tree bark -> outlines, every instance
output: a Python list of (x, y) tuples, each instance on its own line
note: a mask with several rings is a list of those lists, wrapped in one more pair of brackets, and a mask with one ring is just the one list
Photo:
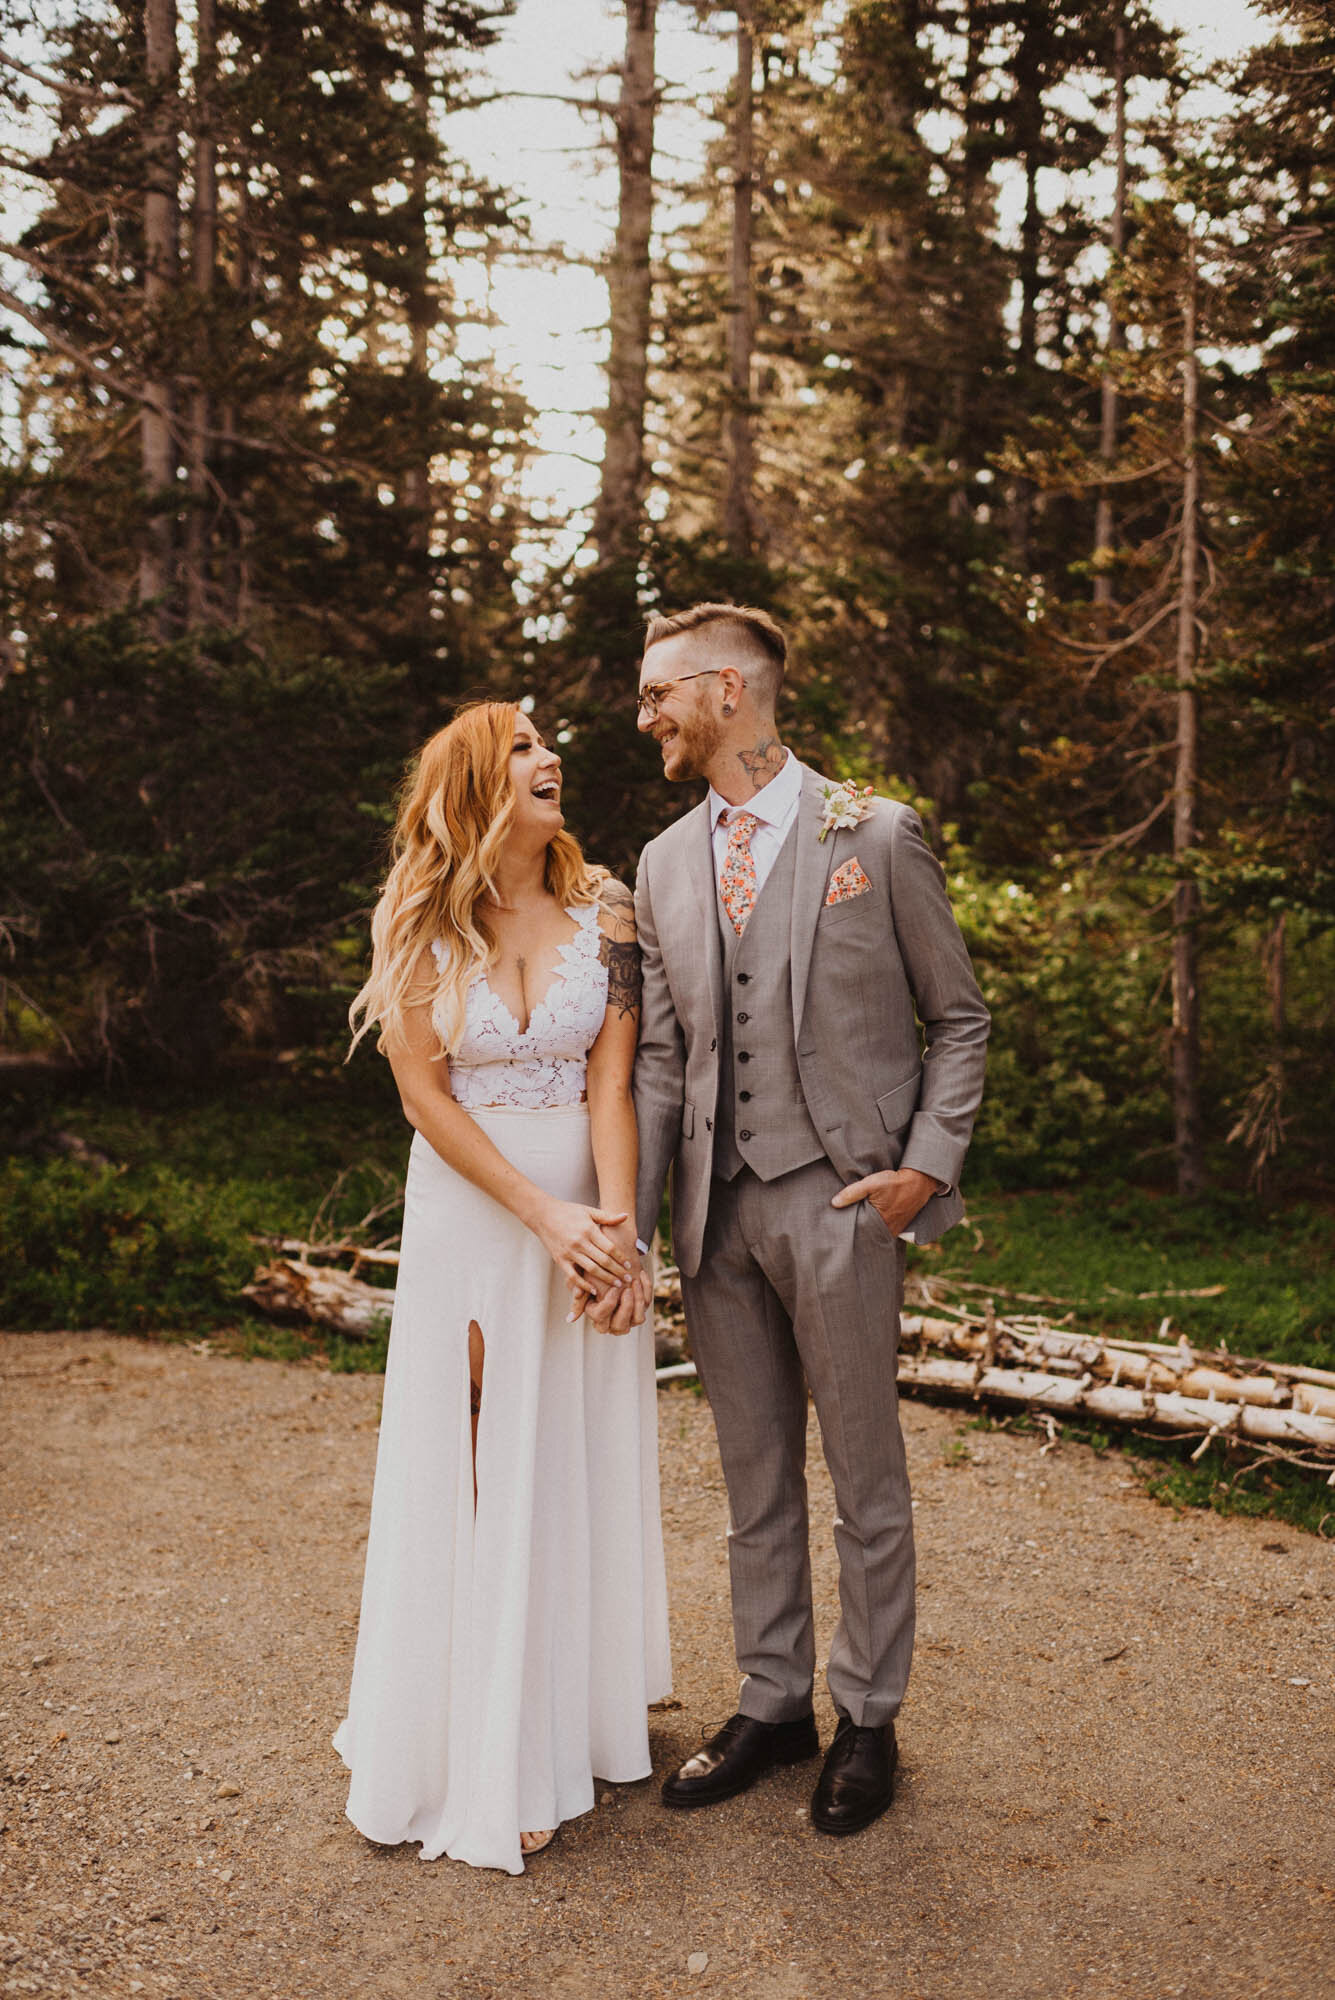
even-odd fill
[(161, 637), (171, 629), (175, 547), (174, 487), (176, 463), (171, 420), (172, 383), (156, 357), (162, 349), (164, 313), (177, 284), (179, 263), (177, 129), (178, 110), (175, 0), (144, 0), (145, 67), (149, 99), (143, 144), (145, 177), (143, 298), (146, 335), (145, 400), (141, 422), (141, 469), (146, 518), (137, 592), (141, 603), (158, 602), (154, 622)]
[[(978, 0), (966, 0), (964, 19), (965, 56), (961, 89), (963, 133), (960, 173), (960, 208), (964, 245), (969, 246), (976, 239), (980, 203), (988, 184), (981, 142), (988, 107), (979, 101), (987, 29)], [(967, 268), (961, 267), (963, 281), (954, 301), (955, 339), (942, 439), (944, 457), (957, 460), (958, 472), (951, 485), (947, 511), (953, 521), (963, 521), (970, 513), (970, 476), (966, 449), (971, 391), (975, 380), (974, 347), (970, 337), (972, 300)]]
[[(1041, 283), (1043, 220), (1038, 191), (1038, 177), (1042, 159), (1046, 109), (1044, 100), (1045, 68), (1040, 43), (1041, 11), (1025, 9), (1021, 38), (1014, 62), (1015, 117), (1018, 157), (1025, 177), (1025, 201), (1019, 237), (1017, 274), (1021, 299), (1012, 393), (1018, 397), (1020, 413), (1028, 413), (1034, 398), (1038, 340), (1038, 305)], [(1035, 486), (1027, 476), (1015, 474), (1011, 485), (1008, 509), (1008, 537), (1012, 562), (1019, 572), (1028, 572), (1031, 562), (1031, 543)]]
[[(1196, 845), (1198, 700), (1196, 677), (1199, 546), (1198, 363), (1196, 323), (1197, 277), (1194, 225), (1188, 228), (1183, 305), (1183, 472), (1180, 568), (1176, 656), (1177, 720), (1173, 828), (1173, 859), (1180, 862)], [(1193, 878), (1180, 874), (1173, 893), (1172, 990), (1173, 1101), (1178, 1194), (1189, 1197), (1202, 1193), (1205, 1183), (1200, 1111), (1198, 952), (1199, 889)]]
[(654, 200), (653, 165), (656, 108), (655, 43), (657, 0), (626, 0), (626, 35), (620, 94), (615, 116), (619, 186), (618, 217), (613, 258), (609, 273), (610, 343), (604, 453), (593, 537), (601, 565), (632, 559), (638, 547), (646, 482), (645, 431), (652, 290), (650, 250)]
[(756, 318), (752, 261), (754, 165), (753, 83), (754, 37), (748, 8), (737, 7), (737, 54), (733, 157), (733, 213), (730, 260), (728, 352), (729, 356), (729, 391), (726, 430), (727, 482), (723, 527), (729, 553), (740, 560), (751, 556), (755, 544), (754, 451), (751, 370)]
[[(216, 73), (216, 0), (196, 0), (196, 60), (194, 76), (194, 181), (191, 220), (191, 276), (205, 328), (209, 328), (207, 314), (215, 283), (217, 256), (217, 143), (214, 125)], [(213, 427), (210, 389), (206, 381), (196, 381), (190, 397), (188, 482), (190, 506), (187, 522), (185, 575), (187, 621), (192, 626), (208, 620), (214, 609), (210, 584), (212, 521), (216, 513), (211, 482), (212, 456), (208, 437)]]
[[(227, 395), (219, 408), (218, 425), (221, 440), (217, 454), (218, 474), (226, 496), (226, 528), (219, 583), (220, 615), (227, 624), (241, 628), (250, 614), (250, 589), (249, 524), (239, 468), (239, 427), (236, 403)], [(241, 150), (230, 163), (228, 220), (231, 242), (228, 275), (233, 292), (244, 301), (252, 290), (250, 243), (250, 201), (247, 182), (248, 160)]]
[[(428, 374), (430, 337), (436, 318), (430, 278), (430, 246), (428, 234), (428, 145), (430, 102), (427, 68), (427, 29), (425, 0), (411, 0), (407, 12), (412, 68), (413, 114), (418, 133), (417, 152), (411, 164), (410, 187), (413, 241), (404, 296), (410, 341), (408, 371), (414, 383), (424, 383)], [(430, 595), (426, 577), (431, 541), (431, 468), (429, 451), (424, 451), (419, 461), (407, 469), (402, 482), (402, 498), (412, 517), (408, 532), (409, 547), (422, 574), (408, 611), (410, 621), (424, 641), (429, 637)]]
[[(1124, 17), (1117, 22), (1114, 47), (1114, 144), (1116, 164), (1116, 185), (1109, 237), (1114, 285), (1124, 248), (1127, 177), (1126, 120), (1126, 30)], [(1110, 558), (1114, 531), (1112, 488), (1104, 486), (1098, 494), (1094, 541), (1095, 565), (1094, 604), (1106, 608), (1112, 605), (1112, 579), (1099, 564)], [(1100, 454), (1105, 467), (1110, 469), (1116, 453), (1118, 426), (1118, 391), (1115, 373), (1109, 365), (1102, 380)], [(1110, 289), (1108, 331), (1105, 353), (1109, 362), (1124, 346), (1125, 336), (1114, 289)]]

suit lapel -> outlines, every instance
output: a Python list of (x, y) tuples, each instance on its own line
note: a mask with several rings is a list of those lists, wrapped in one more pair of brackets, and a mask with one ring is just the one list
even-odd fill
[(683, 931), (680, 941), (682, 952), (695, 958), (702, 951), (714, 1022), (722, 1021), (723, 1003), (722, 945), (719, 930), (719, 911), (707, 798), (681, 821), (685, 879), (689, 894), (681, 899)]
[(819, 838), (824, 805), (824, 789), (827, 781), (805, 765), (795, 833), (797, 844), (793, 887), (790, 950), (792, 1011), (795, 1036), (800, 1036), (806, 990), (816, 930), (834, 860), (834, 839), (822, 843)]

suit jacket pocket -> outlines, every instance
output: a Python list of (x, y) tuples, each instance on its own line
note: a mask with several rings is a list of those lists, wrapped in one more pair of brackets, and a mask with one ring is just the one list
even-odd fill
[(911, 1120), (916, 1107), (921, 1077), (921, 1067), (899, 1085), (876, 1100), (876, 1108), (887, 1132), (897, 1133)]
[(694, 1105), (689, 1102), (683, 1102), (681, 1131), (683, 1137), (688, 1139), (693, 1137), (694, 1127)]
[(824, 930), (848, 921), (855, 916), (865, 916), (864, 904), (868, 910), (874, 900), (874, 893), (869, 889), (832, 904), (822, 904), (818, 920), (818, 930)]

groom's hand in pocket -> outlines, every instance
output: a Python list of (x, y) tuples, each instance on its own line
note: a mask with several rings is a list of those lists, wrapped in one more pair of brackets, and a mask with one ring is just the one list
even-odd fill
[(843, 1208), (864, 1200), (870, 1203), (894, 1237), (908, 1228), (929, 1199), (935, 1194), (946, 1191), (943, 1183), (915, 1169), (899, 1169), (876, 1172), (844, 1187), (832, 1199), (832, 1206)]

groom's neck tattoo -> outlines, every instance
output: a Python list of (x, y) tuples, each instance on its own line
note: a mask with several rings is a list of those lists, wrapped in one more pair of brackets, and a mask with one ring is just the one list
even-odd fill
[(785, 748), (777, 738), (763, 737), (753, 748), (735, 753), (756, 790), (761, 789), (781, 771), (786, 761), (787, 753)]

